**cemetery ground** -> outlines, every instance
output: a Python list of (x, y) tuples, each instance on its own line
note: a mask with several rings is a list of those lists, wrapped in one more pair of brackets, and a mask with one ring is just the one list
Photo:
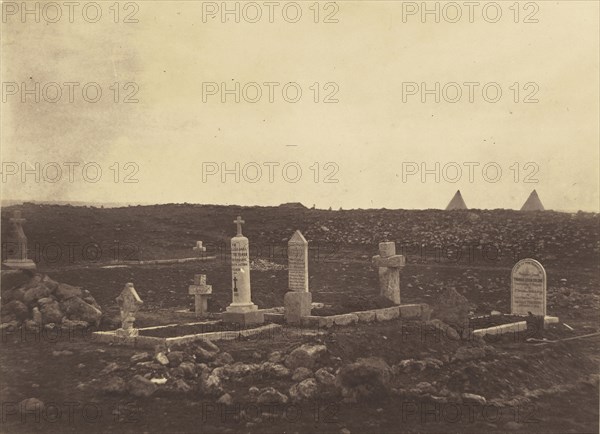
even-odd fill
[[(248, 223), (243, 232), (251, 242), (252, 301), (262, 309), (282, 306), (288, 283), (285, 257), (275, 254), (252, 255), (252, 243), (281, 243), (299, 228), (310, 242), (326, 239), (319, 255), (310, 253), (309, 284), (313, 302), (324, 304), (311, 315), (328, 315), (388, 307), (390, 302), (379, 297), (377, 269), (370, 262), (382, 239), (453, 243), (456, 237), (517, 244), (534, 232), (515, 259), (534, 257), (544, 264), (548, 278), (547, 312), (561, 320), (544, 331), (543, 337), (560, 342), (527, 341), (530, 332), (461, 340), (433, 330), (420, 321), (402, 319), (321, 329), (289, 327), (265, 336), (215, 342), (217, 349), (196, 343), (169, 354), (163, 365), (157, 351), (98, 343), (88, 331), (77, 330), (63, 335), (3, 332), (1, 357), (2, 432), (323, 432), (567, 432), (598, 432), (600, 337), (568, 339), (599, 332), (598, 215), (534, 214), (503, 211), (474, 211), (445, 214), (438, 211), (325, 211), (182, 206), (136, 207), (110, 210), (30, 205), (23, 208), (30, 246), (36, 242), (134, 242), (145, 260), (192, 256), (194, 240), (204, 240), (210, 256), (220, 242), (233, 235), (229, 222), (240, 213)], [(101, 330), (114, 330), (121, 324), (116, 299), (126, 282), (133, 282), (144, 303), (135, 320), (136, 328), (196, 321), (187, 289), (196, 274), (203, 273), (214, 290), (207, 306), (210, 312), (222, 312), (231, 301), (231, 267), (224, 254), (213, 260), (165, 265), (127, 265), (109, 268), (85, 259), (38, 264), (38, 271), (57, 281), (88, 289), (102, 308)], [(443, 260), (429, 254), (408, 254), (400, 280), (402, 303), (426, 303), (433, 306), (443, 288), (453, 287), (467, 298), (473, 316), (510, 311), (510, 272), (515, 260), (512, 249), (510, 257)], [(151, 391), (126, 387), (114, 378), (132, 382), (137, 374), (169, 379)], [(2, 294), (27, 280), (21, 272), (2, 274)], [(20, 413), (19, 403), (28, 398), (36, 398), (45, 404), (28, 412)], [(385, 366), (376, 361), (356, 363), (359, 358), (382, 358)], [(331, 245), (335, 233), (342, 242)]]

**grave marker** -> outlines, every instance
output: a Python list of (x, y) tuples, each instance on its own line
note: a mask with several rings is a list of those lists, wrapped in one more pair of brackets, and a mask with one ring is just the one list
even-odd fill
[(292, 236), (288, 242), (288, 287), (289, 291), (284, 295), (285, 318), (288, 323), (299, 323), (302, 316), (309, 316), (311, 312), (312, 296), (309, 291), (308, 282), (308, 242), (298, 229)]
[(15, 210), (12, 217), (8, 220), (11, 224), (11, 232), (7, 238), (9, 239), (2, 245), (5, 245), (7, 258), (4, 263), (7, 267), (15, 269), (30, 270), (36, 269), (36, 265), (32, 260), (27, 258), (27, 238), (23, 230), (22, 224), (27, 220), (21, 217), (21, 210)]
[(222, 318), (224, 322), (237, 323), (241, 325), (264, 323), (264, 316), (263, 312), (258, 311), (258, 307), (251, 300), (250, 270), (249, 249), (249, 243), (248, 238), (244, 237), (242, 233), (242, 224), (246, 222), (239, 216), (233, 223), (237, 225), (237, 231), (236, 236), (231, 239), (231, 263), (232, 277), (231, 281), (232, 289), (232, 302), (223, 314)]
[(541, 263), (533, 259), (528, 258), (520, 261), (513, 267), (511, 274), (511, 313), (515, 315), (528, 315), (529, 312), (536, 316), (546, 316), (546, 298), (547, 280), (545, 270)]
[(116, 331), (116, 335), (122, 337), (138, 337), (139, 331), (133, 327), (135, 319), (135, 315), (143, 303), (133, 285), (133, 283), (127, 283), (121, 294), (116, 299), (119, 306), (122, 324), (121, 328)]
[(396, 254), (395, 242), (381, 242), (379, 245), (379, 255), (374, 256), (372, 259), (373, 264), (379, 267), (380, 294), (396, 304), (400, 305), (400, 271), (405, 265), (405, 256)]
[(193, 247), (193, 251), (199, 252), (197, 253), (200, 255), (202, 255), (202, 253), (206, 252), (206, 247), (203, 247), (203, 242), (201, 241), (196, 241), (196, 245)]
[(212, 286), (206, 284), (206, 275), (201, 274), (197, 274), (194, 278), (194, 284), (188, 287), (188, 293), (195, 296), (195, 313), (197, 317), (204, 317), (208, 314), (208, 309), (207, 304), (208, 298), (212, 293)]

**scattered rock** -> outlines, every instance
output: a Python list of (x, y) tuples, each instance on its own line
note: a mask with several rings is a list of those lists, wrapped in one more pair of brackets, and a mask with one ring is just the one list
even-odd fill
[(192, 362), (183, 362), (178, 366), (181, 371), (184, 377), (189, 378), (197, 377), (196, 376), (196, 365)]
[(300, 401), (304, 400), (313, 399), (316, 395), (318, 390), (317, 381), (313, 378), (308, 378), (299, 383), (292, 386), (289, 391), (290, 398), (294, 401)]
[(43, 324), (57, 323), (61, 323), (63, 321), (64, 315), (59, 303), (55, 300), (50, 299), (50, 302), (44, 303), (41, 307), (42, 320)]
[(184, 353), (181, 351), (175, 351), (168, 353), (167, 357), (169, 362), (170, 367), (175, 367), (179, 366), (182, 362), (184, 358)]
[(273, 352), (269, 354), (268, 359), (269, 362), (276, 363), (280, 363), (284, 361), (284, 357), (282, 353), (278, 351), (273, 351)]
[(117, 363), (113, 362), (111, 362), (104, 368), (100, 371), (100, 375), (106, 375), (120, 369), (119, 365)]
[(438, 319), (434, 319), (426, 322), (426, 326), (432, 327), (438, 330), (440, 336), (444, 337), (448, 339), (456, 341), (460, 341), (461, 337), (459, 333), (453, 328), (447, 324)]
[(318, 382), (326, 386), (331, 386), (335, 385), (336, 379), (336, 377), (326, 368), (321, 368), (315, 372), (315, 377)]
[(102, 312), (96, 308), (77, 297), (72, 297), (60, 303), (69, 319), (86, 321), (87, 323), (98, 325), (102, 316)]
[(293, 350), (287, 357), (284, 364), (290, 369), (294, 370), (299, 367), (304, 367), (312, 369), (315, 365), (318, 359), (326, 353), (327, 349), (325, 345), (316, 345), (304, 344)]
[(140, 375), (136, 375), (128, 382), (128, 389), (130, 394), (137, 397), (149, 397), (157, 390), (157, 386), (151, 381), (147, 379)]
[(133, 355), (130, 359), (131, 363), (137, 364), (138, 363), (152, 360), (152, 359), (151, 355), (147, 352), (140, 352), (142, 353), (137, 353)]
[(19, 409), (22, 415), (33, 414), (40, 414), (40, 412), (44, 410), (45, 406), (44, 402), (36, 398), (28, 398), (19, 402)]
[(182, 379), (178, 379), (174, 382), (173, 386), (174, 388), (177, 392), (186, 393), (190, 392), (192, 389), (192, 387)]
[(463, 402), (481, 405), (485, 405), (487, 402), (486, 398), (480, 395), (468, 393), (464, 393), (461, 395)]
[(169, 360), (167, 356), (166, 356), (164, 352), (160, 352), (155, 355), (155, 360), (159, 363), (164, 366), (166, 366), (169, 364)]
[(227, 352), (223, 352), (223, 353), (218, 354), (213, 363), (217, 366), (221, 366), (229, 364), (232, 364), (234, 361), (233, 357), (228, 353)]
[(82, 297), (82, 292), (81, 288), (62, 283), (59, 283), (55, 292), (56, 297), (61, 301), (69, 299), (75, 297)]
[(22, 301), (14, 300), (2, 306), (0, 310), (0, 314), (5, 322), (8, 316), (14, 317), (18, 322), (25, 320), (29, 315), (29, 311), (26, 305)]
[(260, 368), (264, 374), (278, 378), (282, 378), (289, 377), (291, 373), (289, 369), (284, 366), (280, 364), (269, 362), (264, 362)]
[(52, 353), (52, 355), (56, 357), (59, 356), (66, 356), (75, 354), (72, 351), (68, 350), (53, 350)]
[(346, 365), (340, 369), (336, 379), (336, 384), (342, 388), (342, 394), (347, 400), (352, 401), (362, 397), (368, 397), (372, 395), (389, 391), (390, 383), (392, 372), (390, 367), (383, 359), (374, 357), (358, 359), (355, 363)]
[(303, 367), (298, 367), (294, 372), (293, 377), (292, 375), (292, 380), (299, 382), (307, 378), (309, 378), (313, 376), (313, 374), (311, 370), (307, 368)]
[(217, 403), (220, 404), (224, 405), (229, 406), (233, 405), (233, 399), (229, 393), (224, 393), (217, 401)]
[(261, 404), (286, 404), (288, 401), (288, 397), (278, 391), (272, 387), (267, 387), (260, 393), (256, 401)]
[(101, 388), (103, 392), (109, 393), (120, 394), (126, 392), (127, 388), (125, 381), (121, 377), (115, 376), (111, 376), (102, 381), (102, 385)]

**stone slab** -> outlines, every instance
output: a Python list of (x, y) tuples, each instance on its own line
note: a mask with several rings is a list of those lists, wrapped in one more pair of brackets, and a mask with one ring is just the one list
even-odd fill
[(492, 327), (481, 329), (477, 329), (473, 331), (473, 335), (475, 336), (496, 335), (500, 335), (508, 333), (512, 333), (521, 332), (527, 330), (527, 321), (521, 321), (519, 322), (511, 323)]
[(239, 312), (224, 312), (222, 315), (222, 320), (227, 323), (231, 323), (238, 324), (242, 326), (258, 324), (263, 324), (265, 320), (263, 311), (255, 310), (257, 311)]
[(312, 304), (312, 294), (309, 292), (287, 292), (284, 297), (285, 318), (288, 323), (293, 324), (297, 324), (301, 322), (301, 318), (305, 316), (310, 316)]
[(372, 310), (367, 311), (355, 312), (357, 316), (358, 322), (365, 323), (370, 323), (375, 321), (376, 319), (376, 311)]
[(423, 308), (423, 304), (408, 304), (406, 305), (402, 305), (398, 306), (401, 318), (406, 319), (418, 318), (422, 318)]
[(385, 308), (376, 310), (376, 319), (378, 322), (391, 320), (399, 317), (400, 315), (400, 311), (399, 307), (392, 307), (388, 308)]
[(358, 321), (358, 316), (355, 314), (351, 313), (349, 314), (337, 315), (333, 317), (333, 320), (335, 325), (344, 326), (357, 323)]

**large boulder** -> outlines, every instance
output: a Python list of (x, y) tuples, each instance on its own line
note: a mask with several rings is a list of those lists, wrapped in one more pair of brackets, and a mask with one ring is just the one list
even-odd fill
[(392, 371), (390, 367), (383, 359), (375, 357), (357, 359), (356, 362), (343, 366), (337, 375), (336, 382), (337, 386), (342, 388), (342, 394), (350, 400), (354, 401), (360, 398), (365, 398), (385, 394), (389, 391), (392, 375)]
[(62, 302), (61, 306), (69, 319), (74, 320), (86, 321), (90, 324), (98, 325), (102, 316), (102, 312), (96, 308), (77, 297), (73, 297)]
[(318, 386), (316, 380), (313, 378), (309, 378), (304, 380), (299, 383), (292, 386), (289, 390), (289, 395), (292, 400), (297, 402), (300, 401), (314, 399), (317, 394), (318, 390)]
[(40, 309), (42, 316), (42, 323), (45, 324), (53, 323), (60, 324), (65, 316), (59, 304), (56, 300), (48, 299), (43, 300), (51, 300), (48, 302), (45, 301), (41, 306)]
[(311, 369), (315, 366), (316, 362), (327, 352), (327, 347), (324, 345), (316, 345), (304, 344), (294, 350), (286, 357), (285, 364), (290, 370), (294, 370), (299, 367), (303, 367)]
[(14, 300), (2, 306), (0, 313), (2, 317), (2, 322), (18, 321), (22, 321), (28, 318), (29, 314), (29, 311), (26, 305), (22, 301)]
[(77, 297), (82, 298), (82, 292), (81, 288), (66, 284), (62, 283), (59, 283), (55, 292), (57, 299), (61, 301), (69, 299), (73, 297)]
[(39, 284), (29, 288), (25, 291), (24, 296), (24, 303), (30, 306), (35, 304), (41, 298), (47, 297), (51, 294), (51, 290), (47, 287), (46, 287), (44, 283), (40, 282)]
[(438, 319), (456, 329), (461, 330), (467, 326), (468, 328), (470, 307), (467, 299), (457, 292), (455, 288), (451, 287), (443, 290), (433, 308), (431, 315), (431, 319)]

